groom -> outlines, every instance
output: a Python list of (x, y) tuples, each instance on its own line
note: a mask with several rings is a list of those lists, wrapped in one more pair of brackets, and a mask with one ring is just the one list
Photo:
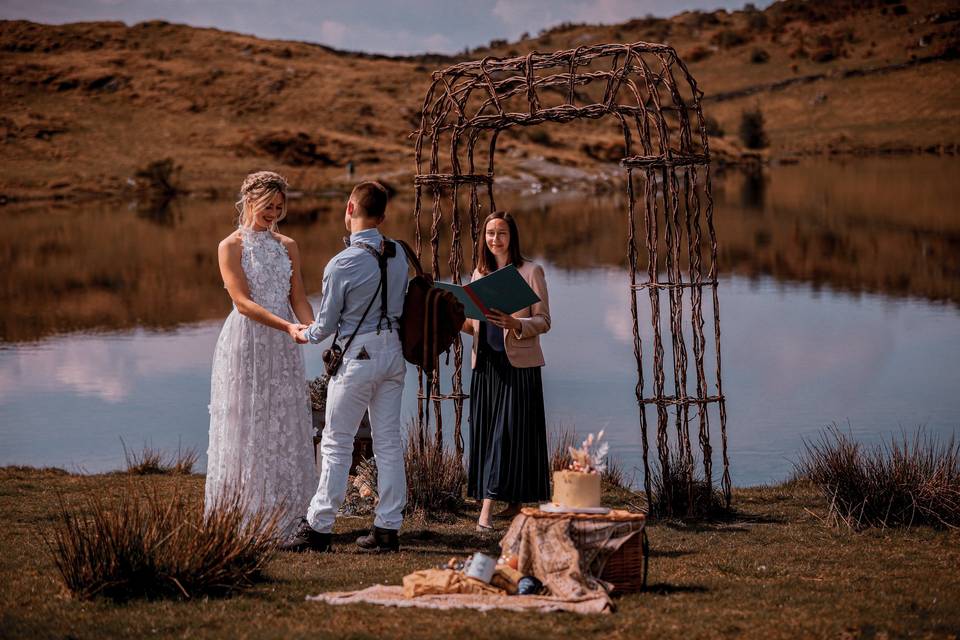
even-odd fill
[[(339, 371), (330, 379), (327, 392), (326, 419), (320, 447), (322, 459), (319, 485), (311, 501), (305, 518), (293, 539), (281, 548), (294, 551), (329, 551), (331, 546), (331, 531), (338, 511), (345, 497), (355, 436), (365, 411), (369, 411), (377, 470), (379, 499), (372, 531), (355, 542), (361, 549), (371, 551), (399, 551), (398, 534), (406, 501), (406, 483), (400, 421), (401, 399), (406, 368), (398, 332), (407, 282), (407, 263), (401, 250), (390, 240), (385, 241), (378, 228), (384, 220), (388, 196), (384, 186), (368, 180), (355, 186), (346, 207), (345, 225), (351, 233), (347, 247), (329, 262), (324, 271), (322, 301), (315, 321), (300, 336), (316, 344), (337, 332), (336, 340), (342, 347), (356, 330), (356, 336), (345, 353)], [(386, 287), (386, 295), (380, 290), (381, 272), (378, 260), (371, 252), (395, 256), (388, 259), (382, 286)]]

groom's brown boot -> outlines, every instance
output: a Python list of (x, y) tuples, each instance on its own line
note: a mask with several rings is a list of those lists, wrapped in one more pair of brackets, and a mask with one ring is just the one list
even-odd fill
[(328, 552), (332, 551), (330, 533), (321, 533), (314, 530), (304, 518), (301, 521), (296, 532), (291, 539), (279, 546), (281, 551), (303, 552), (307, 551)]
[(398, 531), (391, 529), (385, 529), (374, 526), (372, 530), (369, 534), (357, 538), (356, 544), (362, 551), (377, 552), (398, 552), (399, 548)]

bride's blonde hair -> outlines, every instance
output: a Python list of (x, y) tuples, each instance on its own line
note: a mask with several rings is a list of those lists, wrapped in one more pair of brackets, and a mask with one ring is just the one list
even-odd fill
[(260, 171), (249, 174), (243, 181), (240, 191), (240, 198), (235, 204), (239, 215), (238, 222), (239, 226), (247, 227), (252, 225), (254, 214), (279, 193), (284, 198), (281, 213), (272, 225), (271, 230), (275, 232), (277, 223), (285, 217), (287, 212), (287, 195), (288, 183), (286, 179), (278, 173), (270, 171)]

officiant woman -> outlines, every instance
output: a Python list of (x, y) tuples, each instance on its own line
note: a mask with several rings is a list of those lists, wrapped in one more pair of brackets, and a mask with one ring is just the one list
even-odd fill
[(539, 338), (551, 327), (546, 280), (541, 266), (522, 256), (517, 222), (508, 212), (495, 211), (486, 218), (476, 244), (477, 267), (471, 278), (476, 279), (510, 264), (514, 265), (540, 299), (538, 303), (509, 315), (492, 309), (485, 322), (467, 318), (462, 330), (473, 337), (472, 358), (473, 373), (470, 391), (470, 447), (468, 475), (468, 496), (483, 501), (477, 527), (478, 531), (492, 531), (492, 501), (506, 502), (508, 506), (496, 516), (510, 517), (519, 512), (521, 503), (546, 500), (549, 495), (549, 468), (541, 371), (544, 361)]

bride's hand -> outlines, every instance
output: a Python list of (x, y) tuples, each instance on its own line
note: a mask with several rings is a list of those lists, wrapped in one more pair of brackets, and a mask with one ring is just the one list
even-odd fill
[(287, 332), (296, 343), (301, 344), (306, 344), (310, 341), (305, 336), (304, 330), (308, 328), (308, 325), (293, 323), (289, 323), (287, 326)]

